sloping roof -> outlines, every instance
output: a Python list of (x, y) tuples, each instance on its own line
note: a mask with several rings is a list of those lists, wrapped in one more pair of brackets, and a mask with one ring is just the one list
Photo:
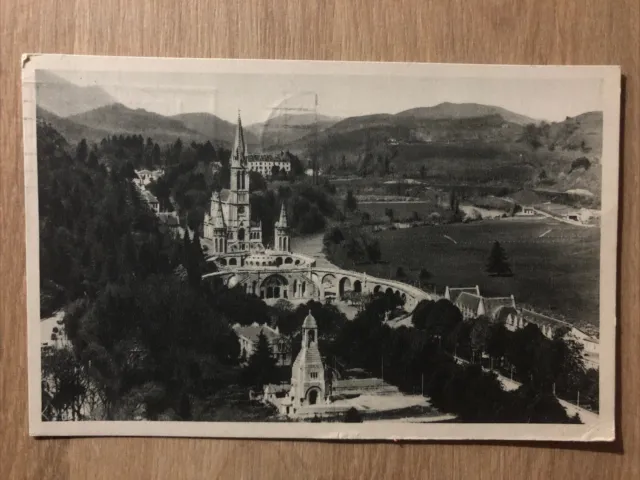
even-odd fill
[(502, 307), (510, 307), (515, 308), (515, 301), (513, 297), (494, 297), (486, 298), (483, 299), (485, 307), (485, 313), (491, 316), (495, 316)]
[(475, 312), (477, 311), (480, 304), (483, 300), (481, 296), (469, 293), (470, 292), (461, 292), (458, 296), (455, 303), (459, 307), (468, 309)]
[(237, 324), (233, 326), (233, 328), (237, 335), (245, 338), (253, 343), (257, 343), (260, 333), (263, 332), (270, 344), (271, 343), (280, 338), (280, 334), (276, 331), (272, 329), (267, 325), (259, 325), (255, 323), (248, 326), (241, 326)]
[(312, 364), (321, 365), (322, 363), (322, 358), (318, 348), (317, 343), (313, 342), (308, 346), (303, 346), (303, 347), (298, 354), (294, 362), (293, 367), (294, 369), (299, 367), (301, 363), (308, 365)]
[(473, 287), (464, 287), (454, 288), (448, 287), (449, 290), (450, 300), (454, 304), (460, 293), (465, 292), (480, 296), (480, 291), (478, 285)]
[(145, 200), (150, 203), (158, 203), (158, 199), (151, 193), (147, 190), (142, 190), (142, 194)]

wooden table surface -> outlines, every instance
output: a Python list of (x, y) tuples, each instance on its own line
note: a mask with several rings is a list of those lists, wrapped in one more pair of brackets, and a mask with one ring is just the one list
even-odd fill
[[(0, 479), (74, 479), (217, 478), (362, 479), (379, 478), (492, 479), (537, 478), (622, 479), (640, 478), (640, 341), (639, 300), (640, 64), (640, 0), (318, 0), (164, 0), (160, 1), (110, 0), (1, 0), (0, 5), (0, 276)], [(619, 441), (609, 445), (511, 444), (501, 443), (358, 444), (190, 439), (31, 439), (27, 434), (25, 271), (23, 169), (21, 134), (20, 54), (42, 52), (120, 55), (410, 61), (539, 64), (620, 64), (626, 78), (624, 112), (619, 280)]]

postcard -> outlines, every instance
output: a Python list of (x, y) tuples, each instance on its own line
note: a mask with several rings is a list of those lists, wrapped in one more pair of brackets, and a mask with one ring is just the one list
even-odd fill
[(34, 436), (169, 436), (362, 440), (517, 440), (612, 441), (615, 437), (616, 276), (621, 73), (616, 66), (531, 66), (117, 57), (30, 54), (22, 58), (26, 215), (30, 434)]

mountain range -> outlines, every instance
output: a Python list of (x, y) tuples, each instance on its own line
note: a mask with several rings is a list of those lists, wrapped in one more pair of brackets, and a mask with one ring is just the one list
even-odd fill
[(47, 70), (38, 70), (36, 74), (36, 96), (38, 106), (61, 117), (66, 117), (91, 110), (100, 107), (111, 104), (117, 101), (100, 86), (79, 86)]
[[(434, 106), (414, 108), (393, 114), (383, 113), (341, 118), (310, 114), (277, 115), (262, 122), (245, 126), (245, 138), (250, 152), (269, 152), (287, 150), (306, 160), (316, 154), (322, 167), (345, 166), (360, 172), (375, 171), (380, 163), (397, 174), (414, 173), (424, 166), (436, 177), (459, 181), (478, 178), (491, 183), (505, 176), (521, 183), (545, 175), (545, 181), (572, 188), (599, 189), (599, 169), (573, 172), (569, 167), (574, 159), (585, 157), (593, 164), (599, 164), (602, 150), (602, 112), (589, 112), (557, 122), (546, 123), (499, 107), (472, 103), (455, 103), (445, 102)], [(200, 112), (166, 116), (141, 109), (133, 109), (115, 101), (107, 92), (97, 86), (79, 87), (48, 72), (38, 72), (38, 117), (49, 123), (72, 144), (83, 138), (90, 142), (98, 142), (106, 136), (117, 134), (138, 134), (160, 143), (173, 142), (179, 138), (186, 142), (210, 142), (229, 148), (233, 143), (237, 125), (210, 113)]]

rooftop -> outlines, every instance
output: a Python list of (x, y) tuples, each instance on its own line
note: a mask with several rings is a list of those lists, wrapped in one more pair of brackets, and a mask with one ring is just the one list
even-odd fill
[(233, 325), (233, 329), (239, 337), (241, 336), (253, 343), (257, 343), (259, 336), (262, 331), (270, 343), (280, 338), (281, 336), (277, 330), (273, 329), (267, 325), (260, 325), (254, 322), (252, 325), (244, 326), (237, 324)]
[(314, 317), (312, 315), (310, 310), (308, 314), (305, 318), (303, 322), (302, 328), (309, 329), (313, 328), (317, 328), (317, 323)]
[(482, 296), (474, 294), (464, 291), (459, 294), (456, 299), (455, 304), (460, 307), (468, 309), (474, 312), (478, 310), (479, 306), (482, 301)]
[(480, 291), (478, 285), (473, 287), (448, 287), (449, 294), (451, 303), (455, 303), (456, 300), (460, 293), (465, 292), (480, 296)]

